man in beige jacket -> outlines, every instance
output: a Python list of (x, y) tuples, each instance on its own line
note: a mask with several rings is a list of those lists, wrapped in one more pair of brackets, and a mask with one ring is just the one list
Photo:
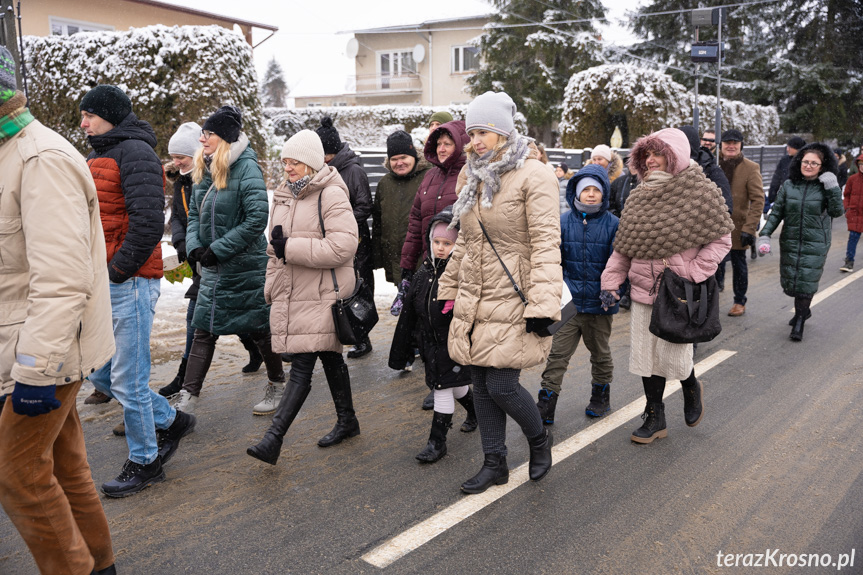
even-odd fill
[(60, 136), (31, 117), (24, 95), (15, 88), (14, 63), (5, 48), (0, 47), (0, 312), (0, 395), (4, 401), (0, 413), (0, 502), (31, 551), (41, 573), (83, 575), (116, 573), (108, 524), (88, 466), (83, 433), (76, 407), (76, 396), (84, 378), (112, 358), (114, 347), (105, 247), (96, 191), (89, 169), (80, 154)]

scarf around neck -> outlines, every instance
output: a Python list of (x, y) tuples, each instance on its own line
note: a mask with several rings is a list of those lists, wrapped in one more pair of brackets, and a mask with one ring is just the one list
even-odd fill
[(6, 101), (0, 104), (0, 142), (13, 137), (35, 119), (26, 107), (26, 98), (22, 92), (16, 91), (13, 96)]
[(493, 196), (499, 191), (501, 184), (500, 177), (511, 170), (521, 168), (530, 154), (532, 139), (521, 135), (514, 130), (502, 148), (496, 151), (490, 151), (480, 157), (473, 153), (468, 154), (466, 165), (466, 171), (467, 181), (459, 192), (458, 197), (453, 206), (453, 218), (447, 229), (453, 229), (459, 221), (461, 215), (472, 209), (477, 201), (480, 185), (482, 185), (482, 191), (481, 208), (491, 208)]
[(690, 248), (705, 245), (731, 232), (734, 226), (719, 188), (706, 177), (698, 164), (690, 160), (690, 165), (676, 176), (663, 172), (649, 172), (643, 182), (631, 191), (621, 217), (613, 249), (630, 258), (645, 259), (663, 259), (682, 252)]

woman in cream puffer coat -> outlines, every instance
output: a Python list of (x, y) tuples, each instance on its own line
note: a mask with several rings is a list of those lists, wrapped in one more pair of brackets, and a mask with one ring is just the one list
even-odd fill
[[(481, 471), (461, 486), (466, 493), (483, 493), (490, 485), (507, 483), (505, 429), (508, 415), (520, 425), (530, 445), (529, 477), (539, 481), (550, 469), (552, 437), (544, 428), (531, 394), (519, 384), (520, 370), (546, 361), (552, 339), (538, 334), (560, 317), (562, 274), (560, 263), (559, 188), (555, 174), (539, 161), (539, 153), (532, 140), (518, 134), (514, 127), (515, 104), (507, 94), (488, 92), (476, 98), (468, 107), (466, 129), (471, 141), (466, 150), (467, 162), (459, 177), (452, 227), (459, 222), (461, 230), (450, 262), (440, 280), (438, 295), (444, 313), (453, 312), (448, 341), (449, 356), (459, 364), (470, 365), (475, 401), (485, 459)], [(515, 290), (494, 250), (496, 250), (526, 299), (526, 305)], [(483, 234), (481, 223), (485, 226), (490, 240)]]
[[(331, 308), (337, 298), (331, 270), (334, 270), (341, 297), (352, 295), (355, 282), (353, 260), (358, 244), (358, 228), (351, 206), (347, 187), (336, 169), (325, 164), (323, 147), (318, 134), (305, 129), (288, 140), (281, 152), (287, 178), (275, 192), (271, 210), (269, 258), (264, 293), (267, 303), (271, 305), (270, 319), (273, 352), (293, 354), (289, 379), (269, 429), (260, 443), (246, 450), (249, 455), (274, 465), (278, 459), (283, 437), (301, 408), (310, 391), (312, 374), (316, 361), (320, 357), (336, 409), (338, 420), (333, 430), (317, 443), (322, 447), (328, 447), (361, 433), (353, 407), (348, 370), (342, 355), (343, 347), (336, 334)], [(320, 226), (319, 207), (324, 229)]]

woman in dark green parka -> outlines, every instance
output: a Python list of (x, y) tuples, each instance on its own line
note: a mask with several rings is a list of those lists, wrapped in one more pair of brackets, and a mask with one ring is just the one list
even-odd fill
[(267, 241), (264, 234), (268, 218), (268, 197), (262, 172), (246, 135), (242, 131), (242, 115), (236, 107), (223, 106), (205, 122), (200, 140), (202, 147), (195, 156), (194, 181), (186, 238), (188, 258), (192, 265), (200, 264), (201, 281), (192, 323), (195, 333), (178, 406), (182, 411), (193, 412), (214, 353), (216, 341), (220, 335), (248, 333), (261, 353), (267, 369), (268, 379), (264, 400), (254, 407), (253, 414), (262, 415), (274, 412), (284, 388), (285, 377), (280, 356), (272, 352), (268, 307), (263, 294), (268, 257), (266, 253)]
[(780, 281), (784, 292), (795, 299), (795, 314), (790, 323), (792, 327), (790, 338), (795, 341), (801, 341), (805, 321), (811, 317), (810, 303), (817, 290), (831, 242), (831, 221), (844, 213), (841, 192), (836, 176), (837, 162), (831, 148), (818, 142), (803, 147), (793, 159), (789, 171), (789, 178), (781, 187), (766, 223), (760, 233), (761, 237), (769, 237), (782, 221), (783, 226), (780, 236)]

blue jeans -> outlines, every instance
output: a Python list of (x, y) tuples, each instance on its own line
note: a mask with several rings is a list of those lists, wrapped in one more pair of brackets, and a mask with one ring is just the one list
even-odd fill
[(853, 262), (855, 258), (857, 245), (859, 240), (861, 236), (860, 232), (849, 231), (849, 235), (847, 244), (846, 255), (846, 259)]
[(120, 284), (110, 283), (113, 327), (116, 351), (110, 362), (89, 376), (95, 388), (120, 402), (124, 409), (124, 420), (130, 461), (145, 465), (154, 461), (158, 454), (156, 429), (167, 429), (173, 422), (177, 412), (166, 399), (150, 389), (149, 384), (151, 363), (150, 348), (150, 336), (156, 304), (160, 293), (160, 279), (133, 277)]

